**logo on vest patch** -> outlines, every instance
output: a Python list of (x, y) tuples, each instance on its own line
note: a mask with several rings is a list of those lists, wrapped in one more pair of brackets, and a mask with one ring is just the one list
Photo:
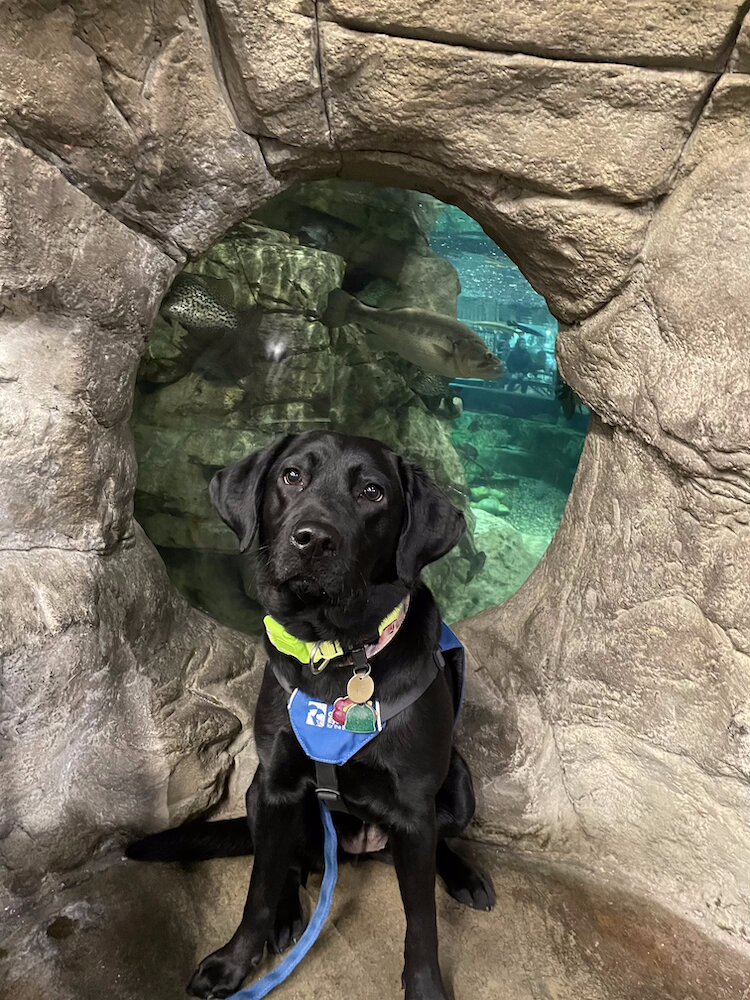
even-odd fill
[(326, 703), (312, 701), (308, 701), (308, 710), (306, 720), (306, 725), (321, 728), (325, 728), (328, 714), (328, 707)]
[(313, 728), (324, 729), (335, 729), (339, 730), (344, 728), (335, 717), (335, 706), (331, 707), (326, 703), (309, 700), (307, 703), (307, 712), (305, 720), (305, 725)]

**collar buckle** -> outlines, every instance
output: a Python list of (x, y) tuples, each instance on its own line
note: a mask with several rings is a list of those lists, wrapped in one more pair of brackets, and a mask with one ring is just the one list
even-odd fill
[(327, 667), (330, 662), (330, 658), (323, 658), (320, 663), (316, 663), (316, 659), (320, 653), (322, 642), (318, 641), (313, 646), (310, 652), (309, 661), (309, 665), (312, 673), (316, 675), (322, 672)]
[(355, 673), (365, 672), (369, 673), (371, 669), (370, 663), (366, 654), (364, 646), (351, 650), (350, 655)]

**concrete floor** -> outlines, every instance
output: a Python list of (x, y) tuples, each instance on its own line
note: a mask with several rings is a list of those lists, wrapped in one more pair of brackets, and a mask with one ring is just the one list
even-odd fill
[[(584, 880), (579, 873), (528, 862), (476, 845), (468, 847), (493, 874), (499, 901), (493, 914), (479, 913), (461, 907), (438, 889), (443, 975), (456, 1000), (737, 1000), (750, 997), (750, 959), (702, 936), (695, 926), (602, 883)], [(0, 1000), (180, 1000), (195, 963), (229, 937), (244, 900), (249, 860), (235, 859), (185, 867), (170, 865), (147, 866), (119, 860), (78, 875), (66, 885), (51, 886), (48, 901), (24, 912), (4, 913), (0, 951)], [(281, 1000), (324, 1000), (346, 996), (369, 1000), (400, 997), (404, 921), (393, 869), (380, 863), (343, 867), (331, 921), (310, 956), (290, 981), (273, 994)], [(318, 880), (310, 888), (315, 897)]]

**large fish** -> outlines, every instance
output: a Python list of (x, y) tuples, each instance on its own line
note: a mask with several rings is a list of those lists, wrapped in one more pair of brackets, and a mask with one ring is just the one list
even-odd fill
[(189, 330), (237, 330), (239, 321), (237, 314), (225, 306), (214, 293), (211, 280), (192, 273), (181, 273), (175, 279), (160, 308), (161, 313), (165, 318), (176, 321)]
[(332, 328), (353, 324), (363, 327), (378, 343), (382, 349), (397, 353), (425, 371), (448, 378), (474, 378), (492, 380), (499, 378), (503, 372), (502, 364), (473, 330), (456, 320), (446, 316), (412, 308), (380, 309), (367, 306), (341, 289), (334, 289), (329, 295), (326, 310), (322, 318), (325, 325)]
[(575, 392), (565, 381), (558, 370), (555, 377), (555, 394), (557, 399), (560, 403), (564, 415), (567, 420), (572, 420), (578, 410), (584, 408), (580, 398)]

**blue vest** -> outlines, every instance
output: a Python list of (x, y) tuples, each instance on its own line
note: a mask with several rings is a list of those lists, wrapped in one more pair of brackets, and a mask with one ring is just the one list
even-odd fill
[[(373, 701), (376, 724), (375, 732), (361, 733), (347, 731), (334, 717), (335, 706), (316, 700), (297, 688), (292, 692), (287, 705), (293, 731), (302, 749), (309, 758), (319, 763), (341, 765), (349, 761), (353, 756), (378, 735), (387, 724), (382, 718), (383, 712), (380, 702)], [(462, 706), (465, 681), (465, 651), (459, 640), (447, 625), (443, 622), (439, 647), (446, 669), (451, 671), (455, 695), (454, 704), (454, 714), (457, 721)]]

